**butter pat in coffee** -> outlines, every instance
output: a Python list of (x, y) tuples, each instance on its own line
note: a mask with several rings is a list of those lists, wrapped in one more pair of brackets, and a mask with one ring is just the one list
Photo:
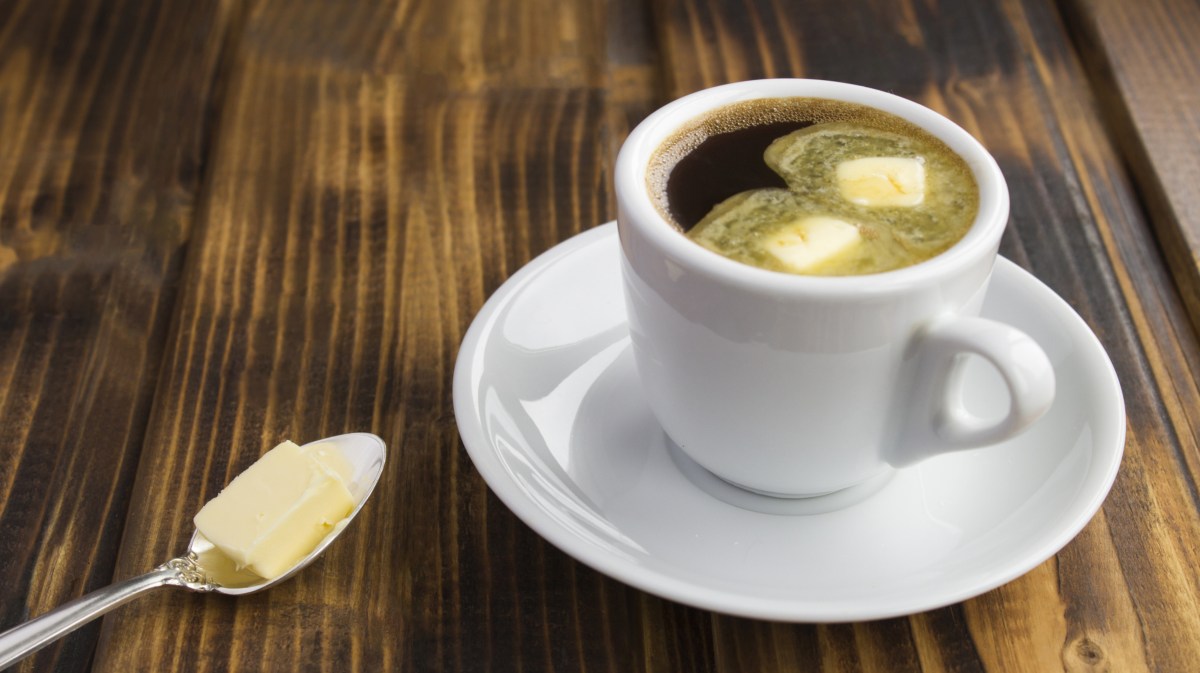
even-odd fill
[(781, 227), (770, 235), (763, 243), (763, 248), (790, 269), (799, 272), (807, 271), (844, 253), (858, 245), (862, 239), (859, 228), (855, 225), (836, 218), (824, 216), (811, 216)]
[(888, 157), (867, 157), (842, 162), (836, 168), (836, 180), (842, 196), (855, 204), (871, 207), (909, 207), (919, 205), (925, 198), (925, 172), (923, 162), (920, 158)]
[(301, 447), (290, 441), (285, 441), (269, 451), (232, 481), (218, 496), (207, 503), (194, 518), (198, 531), (242, 568), (246, 568), (265, 579), (272, 579), (284, 573), (315, 548), (320, 541), (351, 513), (356, 503), (348, 488), (351, 477), (351, 467), (335, 444), (319, 443)]

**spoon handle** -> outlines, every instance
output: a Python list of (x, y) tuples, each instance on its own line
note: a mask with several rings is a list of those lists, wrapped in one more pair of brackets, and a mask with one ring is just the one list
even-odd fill
[(104, 587), (71, 601), (49, 612), (0, 634), (0, 670), (4, 669), (86, 623), (147, 591), (164, 585), (175, 579), (178, 571), (165, 565), (146, 574)]

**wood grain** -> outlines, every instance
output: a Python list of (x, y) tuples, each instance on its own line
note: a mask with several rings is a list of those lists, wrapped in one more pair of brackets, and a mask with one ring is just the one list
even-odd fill
[(1083, 56), (1110, 131), (1132, 169), (1132, 176), (1195, 325), (1200, 325), (1200, 187), (1200, 76), (1200, 51), (1195, 44), (1200, 33), (1200, 5), (1186, 0), (1152, 0), (1133, 4), (1114, 0), (1065, 0), (1061, 3), (1073, 36)]
[[(1054, 68), (1043, 67), (1049, 105), (1065, 131), (1062, 152), (1079, 167), (1077, 199), (1081, 199), (1096, 219), (1099, 239), (1113, 266), (1113, 278), (1128, 306), (1128, 318), (1092, 309), (1097, 330), (1119, 366), (1130, 420), (1129, 436), (1123, 468), (1102, 513), (1109, 540), (1085, 533), (1059, 557), (1061, 563), (1090, 569), (1085, 575), (1067, 576), (1067, 614), (1073, 618), (1065, 660), (1112, 666), (1112, 670), (1186, 670), (1200, 653), (1200, 645), (1191, 634), (1200, 628), (1200, 580), (1195, 573), (1200, 526), (1196, 482), (1200, 462), (1195, 425), (1189, 418), (1200, 399), (1197, 392), (1197, 341), (1185, 309), (1154, 238), (1153, 213), (1139, 209), (1134, 180), (1114, 158), (1119, 140), (1106, 133), (1096, 104), (1085, 107), (1088, 92), (1076, 76), (1068, 78), (1070, 61), (1060, 61)], [(1121, 353), (1124, 349), (1145, 354), (1140, 362)], [(1031, 53), (1043, 58), (1047, 51), (1044, 44)], [(1146, 628), (1164, 621), (1172, 626)]]
[[(111, 581), (138, 458), (211, 131), (207, 106), (217, 95), (213, 88), (222, 41), (230, 24), (229, 9), (218, 3), (63, 2), (4, 2), (0, 9), (0, 512), (0, 629), (9, 627)], [(97, 623), (27, 660), (23, 670), (81, 670), (90, 659), (98, 633)]]
[(451, 372), (458, 343), (481, 303), (503, 280), (540, 251), (609, 217), (607, 126), (612, 120), (605, 98), (605, 14), (599, 4), (547, 1), (503, 7), (472, 1), (364, 5), (352, 13), (325, 3), (288, 1), (258, 3), (250, 13), (221, 117), (214, 162), (143, 453), (117, 574), (130, 575), (184, 548), (193, 511), (268, 447), (286, 437), (306, 440), (357, 429), (383, 435), (391, 453), (377, 496), (333, 549), (300, 577), (262, 595), (235, 600), (170, 594), (145, 599), (107, 620), (95, 670), (164, 669), (198, 662), (196, 670), (637, 670), (644, 653), (640, 594), (586, 569), (539, 539), (491, 496), (461, 449), (450, 403)]

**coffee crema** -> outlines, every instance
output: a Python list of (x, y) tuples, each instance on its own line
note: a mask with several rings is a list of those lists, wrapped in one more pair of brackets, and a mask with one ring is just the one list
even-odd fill
[(647, 187), (658, 210), (697, 243), (737, 261), (772, 270), (809, 275), (854, 275), (884, 272), (922, 262), (950, 248), (970, 229), (979, 207), (978, 188), (965, 161), (927, 131), (899, 117), (866, 106), (816, 98), (777, 98), (750, 101), (723, 107), (686, 125), (661, 145), (650, 159)]

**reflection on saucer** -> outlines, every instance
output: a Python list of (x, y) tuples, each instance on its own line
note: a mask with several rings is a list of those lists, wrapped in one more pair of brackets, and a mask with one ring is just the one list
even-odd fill
[(675, 466), (694, 486), (711, 496), (726, 503), (754, 512), (787, 516), (807, 516), (824, 514), (859, 504), (885, 487), (895, 475), (895, 470), (888, 470), (860, 484), (819, 496), (795, 498), (775, 497), (750, 491), (721, 479), (694, 461), (668, 437), (664, 437), (665, 447)]

